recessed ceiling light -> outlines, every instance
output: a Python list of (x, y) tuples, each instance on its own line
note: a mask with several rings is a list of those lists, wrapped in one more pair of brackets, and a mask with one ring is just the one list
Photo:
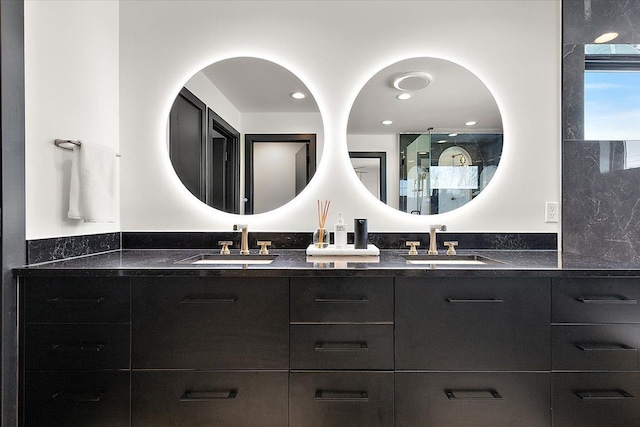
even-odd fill
[(448, 141), (446, 140), (440, 140), (436, 142), (440, 143), (445, 143)]
[(609, 32), (601, 35), (594, 40), (595, 43), (605, 43), (614, 40), (620, 35), (616, 32)]
[(464, 124), (467, 126), (473, 126), (477, 124), (477, 122), (475, 121), (469, 121)]
[(391, 125), (393, 122), (390, 120), (384, 120), (380, 122), (382, 123), (380, 124), (387, 125)]
[(290, 96), (295, 99), (304, 99), (306, 96), (307, 95), (301, 92), (293, 92), (295, 93), (291, 93)]
[(409, 93), (405, 92), (396, 96), (397, 99), (400, 100), (407, 100), (411, 98), (413, 96)]
[(421, 151), (423, 152), (418, 152), (419, 155), (425, 155), (428, 153), (425, 151)]
[(447, 136), (452, 137), (454, 137), (458, 135), (457, 133), (451, 133)]

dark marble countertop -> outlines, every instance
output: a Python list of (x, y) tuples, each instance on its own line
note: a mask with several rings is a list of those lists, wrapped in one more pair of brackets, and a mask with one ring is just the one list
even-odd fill
[[(568, 255), (560, 255), (557, 251), (539, 250), (486, 250), (458, 251), (458, 255), (478, 255), (494, 262), (470, 265), (460, 264), (417, 265), (408, 263), (403, 256), (408, 250), (382, 250), (378, 258), (352, 257), (348, 259), (331, 259), (306, 256), (305, 249), (271, 250), (271, 254), (278, 255), (271, 264), (238, 264), (194, 265), (177, 262), (202, 254), (217, 254), (216, 250), (190, 249), (171, 250), (167, 249), (138, 249), (134, 250), (119, 250), (59, 261), (24, 266), (13, 270), (16, 276), (107, 276), (118, 277), (151, 276), (318, 276), (410, 276), (418, 277), (439, 276), (522, 276), (551, 277), (594, 276), (640, 276), (640, 265), (623, 265), (605, 260), (596, 260)], [(238, 259), (237, 253), (230, 256)]]

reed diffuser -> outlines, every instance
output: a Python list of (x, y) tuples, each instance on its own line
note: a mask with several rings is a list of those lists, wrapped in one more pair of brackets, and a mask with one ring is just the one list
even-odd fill
[(329, 209), (330, 205), (330, 201), (325, 201), (317, 200), (318, 227), (313, 235), (313, 243), (316, 248), (324, 248), (328, 247), (329, 243), (329, 232), (325, 227)]

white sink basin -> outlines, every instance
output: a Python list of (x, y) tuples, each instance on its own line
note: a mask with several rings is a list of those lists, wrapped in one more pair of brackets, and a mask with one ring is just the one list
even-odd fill
[(402, 255), (408, 264), (425, 265), (477, 265), (500, 264), (500, 262), (491, 259), (476, 255), (406, 255)]
[(237, 265), (260, 264), (264, 265), (271, 264), (276, 259), (278, 255), (232, 255), (210, 254), (200, 254), (176, 262), (176, 264), (203, 265)]

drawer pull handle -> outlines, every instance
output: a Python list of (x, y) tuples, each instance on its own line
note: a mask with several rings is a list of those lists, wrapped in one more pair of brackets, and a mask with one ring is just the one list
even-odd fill
[(576, 298), (576, 300), (586, 304), (637, 304), (637, 299), (631, 299), (624, 297), (617, 296), (607, 297), (606, 296), (600, 297), (581, 297)]
[(354, 402), (368, 402), (369, 398), (368, 396), (368, 392), (364, 391), (344, 391), (322, 390), (316, 390), (315, 399), (319, 401), (331, 401)]
[(503, 299), (496, 298), (476, 299), (466, 299), (450, 298), (446, 298), (447, 302), (455, 304), (460, 303), (481, 303), (496, 304), (500, 304), (504, 302)]
[(352, 304), (365, 304), (369, 303), (368, 297), (364, 296), (343, 296), (345, 297), (337, 296), (321, 296), (315, 298), (315, 303), (335, 303), (339, 304), (343, 303)]
[(104, 350), (105, 346), (104, 344), (84, 343), (73, 344), (59, 343), (51, 346), (51, 351), (70, 352), (87, 352), (96, 353), (100, 352)]
[(55, 400), (69, 402), (100, 402), (103, 397), (104, 397), (105, 393), (99, 392), (72, 392), (60, 391), (55, 393), (51, 396), (51, 400)]
[(237, 390), (223, 390), (201, 391), (188, 391), (190, 390), (184, 392), (179, 401), (187, 402), (186, 401), (205, 401), (228, 400), (232, 400), (236, 398), (237, 394)]
[(586, 401), (607, 400), (613, 400), (634, 399), (635, 397), (627, 392), (623, 390), (589, 390), (587, 391), (576, 391), (575, 394), (582, 400)]
[(449, 400), (491, 400), (498, 399), (498, 400), (503, 398), (497, 390), (493, 389), (488, 389), (484, 390), (445, 390), (445, 393)]
[(187, 296), (182, 299), (181, 304), (206, 304), (229, 303), (234, 303), (238, 300), (237, 296), (230, 295), (218, 296)]
[(314, 350), (318, 352), (330, 352), (353, 351), (368, 351), (368, 344), (365, 342), (317, 342), (315, 346)]
[(88, 298), (73, 298), (57, 297), (55, 298), (47, 299), (47, 302), (54, 303), (82, 304), (101, 304), (105, 299), (104, 297)]
[(576, 343), (575, 346), (579, 349), (586, 352), (589, 351), (637, 351), (637, 349), (633, 347), (623, 344), (601, 343)]

